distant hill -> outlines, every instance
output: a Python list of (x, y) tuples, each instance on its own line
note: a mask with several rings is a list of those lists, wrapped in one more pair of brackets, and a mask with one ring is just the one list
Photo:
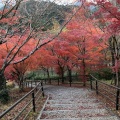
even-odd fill
[(66, 13), (67, 14), (73, 13), (72, 12), (71, 6), (58, 5), (54, 3), (45, 1), (41, 1), (41, 2), (33, 0), (28, 0), (30, 1), (23, 2), (20, 7), (19, 10), (22, 16), (26, 16), (29, 20), (29, 18), (32, 19), (33, 23), (32, 22), (32, 27), (35, 27), (44, 26), (44, 30), (51, 29), (53, 25), (54, 20), (59, 21), (57, 22), (61, 25), (64, 21), (66, 17)]

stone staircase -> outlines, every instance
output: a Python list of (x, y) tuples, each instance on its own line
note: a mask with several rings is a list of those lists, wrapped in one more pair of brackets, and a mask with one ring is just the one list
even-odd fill
[(45, 88), (45, 93), (49, 95), (49, 97), (46, 103), (42, 112), (37, 119), (38, 120), (118, 120), (120, 119), (116, 116), (110, 111), (105, 108), (104, 104), (103, 104), (98, 100), (94, 97), (92, 95), (92, 91), (85, 88), (77, 88), (63, 87), (50, 86)]

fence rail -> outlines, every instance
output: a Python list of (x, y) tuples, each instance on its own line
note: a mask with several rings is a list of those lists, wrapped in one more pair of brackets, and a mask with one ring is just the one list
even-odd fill
[[(96, 94), (102, 95), (104, 99), (105, 98), (107, 101), (108, 99), (111, 104), (112, 105), (113, 105), (116, 110), (118, 110), (120, 106), (120, 88), (112, 85), (110, 85), (101, 81), (102, 80), (99, 80), (93, 76), (91, 75), (85, 75), (84, 78), (87, 78), (85, 79), (90, 81), (90, 86), (92, 90), (93, 88), (96, 92)], [(46, 83), (51, 84), (55, 84), (60, 85), (62, 84), (62, 79), (61, 77), (57, 77), (55, 78), (50, 78), (50, 83), (48, 82), (49, 80), (47, 79), (43, 79), (40, 81), (43, 81), (46, 85)], [(79, 80), (77, 81), (81, 81), (81, 80), (83, 76), (84, 75), (81, 75), (77, 76), (72, 76), (72, 81), (69, 81), (69, 77), (67, 76), (68, 77), (64, 77), (65, 82), (63, 83), (67, 84), (66, 83), (70, 85), (71, 87), (73, 83), (77, 84), (73, 81), (77, 79)], [(35, 80), (37, 81), (34, 81), (33, 84), (37, 84), (35, 83), (34, 82), (38, 82), (39, 80)], [(29, 81), (29, 85), (30, 83), (32, 81)], [(77, 83), (78, 85), (80, 84), (78, 83)]]
[(80, 75), (76, 76), (71, 76), (71, 80), (69, 80), (69, 76), (65, 76), (63, 79), (64, 79), (64, 82), (62, 82), (62, 79), (61, 77), (57, 77), (51, 78), (48, 79), (48, 78), (36, 80), (29, 80), (31, 81), (27, 80), (27, 84), (25, 84), (26, 87), (31, 85), (31, 87), (35, 85), (32, 84), (35, 84), (39, 81), (43, 81), (44, 84), (56, 84), (54, 85), (58, 84), (57, 85), (65, 84), (69, 84), (71, 86), (73, 84), (83, 83), (83, 78), (86, 78), (86, 81), (89, 80), (89, 75)]
[[(24, 120), (28, 117), (30, 112), (32, 111), (35, 112), (37, 107), (36, 105), (40, 98), (43, 97), (44, 97), (43, 85), (42, 82), (35, 82), (37, 83), (33, 82), (36, 84), (32, 84), (34, 83), (30, 81), (30, 83), (28, 82), (24, 83), (25, 85), (29, 85), (27, 84), (31, 85), (31, 89), (33, 86), (34, 88), (20, 99), (16, 102), (10, 107), (2, 113), (0, 115), (0, 119), (5, 117), (5, 116), (11, 112), (12, 112), (13, 108), (14, 110), (16, 106), (21, 106), (22, 103), (26, 98), (28, 99), (29, 97), (29, 99), (22, 107), (17, 113), (19, 114), (15, 115), (13, 115), (10, 119), (14, 120), (18, 120), (20, 119)], [(23, 113), (24, 111), (25, 113), (25, 115), (22, 115)], [(14, 114), (13, 112), (12, 114)], [(21, 115), (22, 117), (21, 119)], [(14, 119), (13, 117), (14, 116)]]
[(90, 86), (92, 90), (93, 88), (96, 92), (96, 94), (100, 94), (101, 95), (105, 98), (110, 101), (110, 103), (114, 105), (115, 109), (118, 110), (120, 105), (120, 88), (112, 85), (110, 85), (101, 81), (94, 77), (95, 76), (90, 75)]

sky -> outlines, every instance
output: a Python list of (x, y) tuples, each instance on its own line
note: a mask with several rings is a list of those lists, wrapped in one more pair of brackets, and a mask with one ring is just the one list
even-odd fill
[(52, 0), (50, 1), (55, 1), (55, 3), (60, 4), (72, 4), (76, 1), (74, 0)]
[(0, 7), (1, 7), (5, 6), (2, 4), (2, 0), (0, 0)]
[(13, 3), (11, 2), (15, 0), (0, 0), (0, 7), (3, 7), (4, 6), (3, 2), (7, 2), (5, 1), (9, 2)]

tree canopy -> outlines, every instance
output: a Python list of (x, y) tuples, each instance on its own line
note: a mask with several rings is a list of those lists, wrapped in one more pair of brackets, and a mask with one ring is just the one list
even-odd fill
[[(106, 0), (96, 0), (93, 2), (82, 0), (77, 1), (80, 4), (76, 4), (76, 1), (69, 5), (64, 4), (59, 5), (54, 2), (41, 1), (29, 0), (17, 0), (14, 4), (10, 4), (10, 1), (4, 1), (4, 7), (0, 11), (0, 74), (0, 90), (6, 90), (6, 79), (10, 79), (11, 75), (15, 77), (13, 78), (24, 82), (24, 74), (29, 71), (40, 69), (44, 69), (47, 73), (49, 79), (49, 69), (53, 68), (56, 73), (62, 77), (62, 82), (64, 82), (64, 74), (67, 70), (69, 75), (74, 71), (85, 76), (87, 74), (94, 70), (99, 70), (103, 68), (110, 68), (115, 76), (115, 85), (120, 86), (119, 78), (120, 78), (120, 35), (120, 4), (119, 0), (114, 2), (110, 2)], [(84, 86), (86, 82), (86, 77), (83, 77)]]

